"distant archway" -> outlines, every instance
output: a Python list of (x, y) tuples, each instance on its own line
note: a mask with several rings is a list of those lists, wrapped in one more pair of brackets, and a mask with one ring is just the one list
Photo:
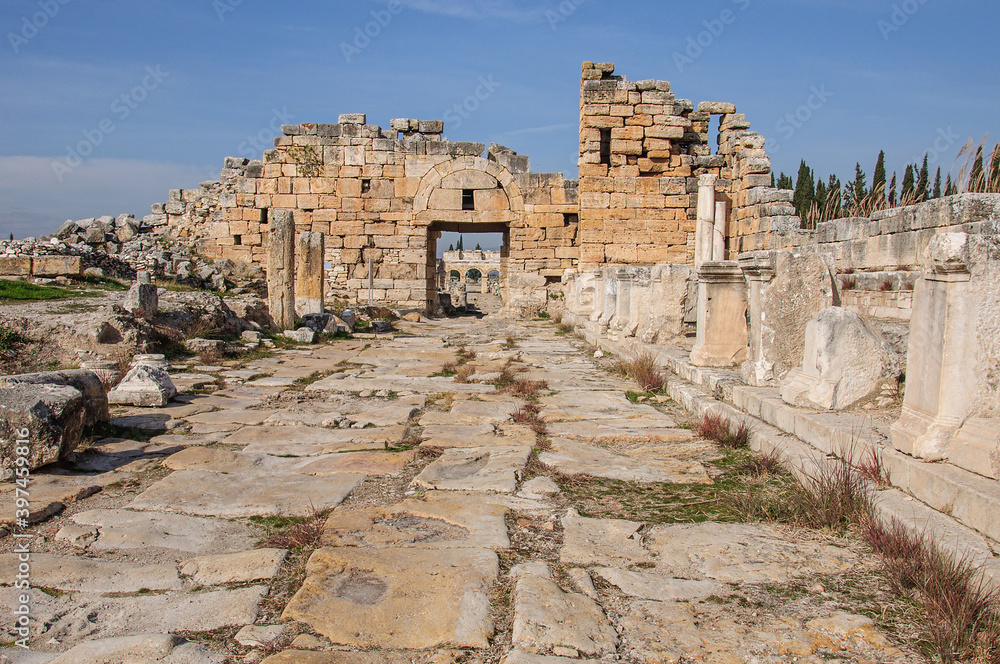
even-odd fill
[(466, 280), (477, 283), (482, 280), (482, 273), (479, 269), (475, 268), (470, 268), (466, 273)]

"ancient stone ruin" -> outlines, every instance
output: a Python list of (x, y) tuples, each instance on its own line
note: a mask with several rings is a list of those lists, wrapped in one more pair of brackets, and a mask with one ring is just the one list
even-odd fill
[[(147, 353), (119, 362), (89, 356), (82, 369), (1, 377), (0, 562), (15, 564), (12, 536), (33, 529), (41, 538), (31, 637), (45, 650), (31, 660), (0, 643), (0, 662), (186, 661), (338, 664), (745, 661), (924, 661), (860, 610), (842, 610), (841, 574), (872, 593), (883, 590), (873, 553), (822, 530), (734, 517), (721, 511), (724, 440), (703, 432), (711, 420), (745, 424), (744, 449), (810, 487), (826, 468), (868, 469), (872, 513), (971, 565), (986, 589), (1000, 583), (1000, 194), (966, 193), (803, 228), (789, 191), (775, 188), (765, 142), (732, 103), (679, 99), (666, 81), (629, 81), (609, 63), (587, 63), (581, 69), (579, 179), (531, 171), (529, 158), (500, 145), (448, 141), (441, 121), (395, 119), (384, 129), (360, 114), (341, 114), (338, 123), (288, 125), (260, 161), (227, 157), (219, 180), (173, 192), (141, 222), (126, 216), (68, 222), (54, 237), (3, 245), (0, 272), (22, 279), (107, 274), (137, 280), (109, 320), (90, 339), (94, 348), (145, 335), (178, 318), (206, 336), (184, 339), (187, 361)], [(437, 251), (443, 232), (501, 234), (501, 251)], [(37, 483), (27, 524), (15, 520), (17, 455)], [(475, 282), (503, 303), (498, 316), (449, 318), (444, 311), (468, 311)], [(238, 313), (219, 295), (176, 293), (155, 286), (168, 278), (247, 296)], [(659, 384), (644, 383), (627, 369), (645, 358)], [(0, 578), (0, 599), (15, 591)]]

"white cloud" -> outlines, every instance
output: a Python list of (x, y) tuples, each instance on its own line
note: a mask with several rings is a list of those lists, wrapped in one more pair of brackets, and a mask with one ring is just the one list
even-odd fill
[(544, 16), (544, 8), (537, 7), (537, 3), (531, 3), (520, 0), (402, 0), (402, 4), (408, 8), (427, 13), (443, 15), (452, 17), (472, 19), (488, 19), (497, 18), (511, 20), (533, 20)]
[(149, 213), (150, 204), (166, 200), (170, 189), (196, 187), (200, 181), (219, 178), (219, 169), (203, 166), (124, 159), (96, 159), (84, 162), (60, 181), (53, 169), (54, 157), (8, 156), (0, 159), (0, 238), (12, 233), (18, 238), (52, 233), (64, 220), (131, 213), (140, 218)]

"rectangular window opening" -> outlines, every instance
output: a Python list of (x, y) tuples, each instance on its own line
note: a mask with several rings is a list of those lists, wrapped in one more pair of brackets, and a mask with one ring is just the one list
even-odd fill
[(568, 227), (579, 223), (579, 215), (575, 213), (564, 213), (563, 216), (564, 226)]
[(370, 192), (371, 188), (371, 179), (363, 179), (361, 183), (361, 193), (366, 194)]
[(475, 191), (471, 189), (464, 189), (462, 199), (462, 210), (475, 210), (475, 199), (474, 197)]
[(607, 128), (608, 129), (600, 129), (600, 163), (604, 165), (611, 165), (611, 129)]
[(235, 246), (239, 246), (242, 245), (242, 235), (237, 234), (233, 236)]

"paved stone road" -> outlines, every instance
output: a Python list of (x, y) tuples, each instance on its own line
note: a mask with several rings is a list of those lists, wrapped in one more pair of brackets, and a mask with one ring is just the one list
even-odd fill
[[(156, 433), (148, 442), (113, 438), (74, 458), (75, 468), (36, 475), (34, 511), (41, 517), (65, 508), (62, 514), (38, 527), (32, 591), (35, 654), (4, 650), (0, 661), (21, 662), (208, 662), (260, 660), (266, 653), (253, 647), (268, 641), (286, 651), (268, 656), (267, 663), (326, 664), (501, 662), (522, 664), (594, 661), (638, 662), (919, 662), (895, 648), (867, 619), (823, 600), (823, 586), (782, 604), (757, 601), (771, 589), (853, 571), (864, 564), (858, 552), (841, 542), (774, 526), (734, 524), (664, 525), (583, 516), (559, 494), (558, 473), (646, 483), (711, 484), (707, 461), (717, 454), (712, 445), (696, 439), (671, 404), (633, 404), (624, 394), (628, 386), (608, 374), (551, 324), (466, 319), (401, 325), (395, 339), (340, 341), (328, 346), (282, 352), (241, 368), (195, 367), (176, 377), (180, 388), (222, 385), (211, 395), (190, 396), (166, 409), (119, 411), (117, 424)], [(508, 360), (517, 360), (528, 379), (548, 381), (538, 403), (551, 433), (547, 449), (535, 451), (536, 433), (510, 418), (524, 403), (484, 382), (496, 377)], [(287, 526), (282, 517), (304, 517), (332, 509), (311, 556), (262, 540), (267, 527)], [(476, 351), (475, 374), (467, 384), (435, 375), (461, 345)], [(16, 561), (10, 552), (0, 556), (1, 583), (9, 583)], [(0, 586), (0, 605), (13, 606), (16, 591)], [(504, 344), (510, 332), (520, 338), (513, 349)]]

